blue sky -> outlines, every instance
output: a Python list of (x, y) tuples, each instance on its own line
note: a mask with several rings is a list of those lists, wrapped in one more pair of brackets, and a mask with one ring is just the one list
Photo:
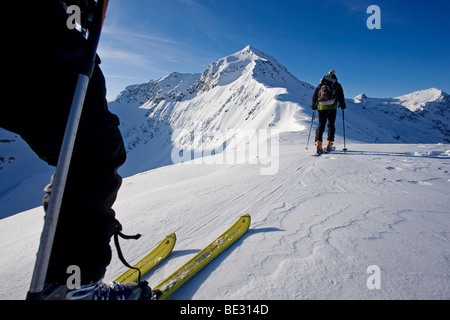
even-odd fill
[[(348, 99), (362, 92), (371, 97), (393, 97), (419, 90), (435, 87), (450, 93), (450, 24), (448, 20), (450, 1), (444, 0), (415, 1), (377, 0), (325, 0), (321, 1), (297, 0), (111, 0), (109, 6), (98, 52), (102, 60), (102, 68), (106, 77), (108, 90), (108, 99), (112, 99), (128, 85), (160, 78), (174, 71), (185, 73), (202, 73), (209, 64), (223, 57), (239, 51), (249, 44), (273, 56), (301, 80), (316, 85), (322, 76), (331, 68), (336, 70)], [(371, 15), (365, 12), (370, 5), (377, 5), (381, 10), (381, 29), (368, 30), (366, 22)]]

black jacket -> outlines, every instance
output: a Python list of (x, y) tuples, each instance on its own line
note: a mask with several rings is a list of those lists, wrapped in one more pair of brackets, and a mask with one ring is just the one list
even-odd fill
[(335, 90), (335, 94), (336, 102), (334, 106), (334, 108), (340, 107), (341, 108), (345, 110), (346, 106), (343, 89), (341, 85), (337, 80), (337, 77), (334, 75), (327, 75), (322, 78), (320, 83), (317, 87), (313, 95), (311, 105), (312, 110), (316, 110), (318, 106), (318, 97), (320, 90), (321, 86), (324, 84), (329, 84), (333, 86)]

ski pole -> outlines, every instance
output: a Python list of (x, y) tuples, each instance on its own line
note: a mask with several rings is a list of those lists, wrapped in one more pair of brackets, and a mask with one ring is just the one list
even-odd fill
[(38, 300), (42, 298), (43, 291), (57, 224), (72, 154), (85, 97), (89, 81), (94, 69), (96, 53), (102, 27), (106, 11), (108, 0), (98, 0), (95, 8), (91, 27), (88, 34), (84, 56), (83, 66), (79, 73), (72, 101), (62, 144), (54, 176), (53, 185), (48, 207), (46, 212), (44, 226), (41, 235), (40, 243), (37, 255), (32, 278), (29, 290), (27, 294), (27, 300)]
[(346, 147), (346, 142), (345, 127), (344, 109), (342, 109), (342, 113), (343, 125), (343, 130), (344, 142), (344, 146), (343, 150), (345, 154), (348, 149)]
[(314, 118), (315, 120), (315, 110), (313, 110), (312, 118), (309, 132), (307, 144), (306, 149), (308, 149), (309, 145), (310, 137), (312, 129)]

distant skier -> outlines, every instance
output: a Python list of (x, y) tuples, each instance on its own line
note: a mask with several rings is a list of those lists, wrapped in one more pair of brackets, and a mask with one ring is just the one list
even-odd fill
[[(126, 154), (117, 117), (108, 111), (106, 97), (105, 79), (98, 65), (101, 61), (97, 58), (95, 69), (88, 87), (63, 198), (42, 298), (57, 299), (142, 299), (150, 290), (146, 285), (134, 283), (124, 284), (114, 283), (104, 284), (102, 280), (113, 255), (109, 244), (112, 236), (119, 233), (121, 228), (112, 208), (122, 181), (116, 170), (125, 162)], [(14, 103), (3, 102), (0, 111), (0, 126), (21, 136), (38, 156), (52, 166), (56, 166), (74, 90), (86, 40), (77, 29), (70, 30), (66, 24), (68, 17), (65, 4), (80, 4), (84, 1), (45, 0), (28, 2), (25, 8), (21, 2), (12, 2), (18, 19), (12, 19), (6, 42), (10, 49), (5, 51), (6, 61), (15, 68), (7, 69), (5, 91), (14, 99)], [(81, 273), (79, 286), (67, 285), (68, 279), (72, 274), (68, 272), (68, 266), (78, 266)], [(46, 210), (54, 179), (46, 188), (43, 204)]]
[(318, 110), (319, 118), (319, 124), (317, 128), (315, 138), (317, 155), (324, 152), (322, 145), (323, 135), (328, 121), (328, 134), (326, 150), (330, 152), (334, 148), (333, 144), (335, 136), (335, 123), (338, 105), (342, 109), (346, 108), (343, 90), (341, 84), (337, 81), (336, 72), (330, 69), (329, 73), (322, 78), (313, 95), (311, 105), (313, 110)]

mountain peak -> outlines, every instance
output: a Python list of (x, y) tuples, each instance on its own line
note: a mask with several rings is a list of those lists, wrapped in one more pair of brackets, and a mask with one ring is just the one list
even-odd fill
[(118, 95), (114, 101), (121, 103), (129, 103), (133, 102), (141, 105), (150, 100), (155, 103), (168, 99), (178, 101), (182, 99), (189, 94), (189, 88), (197, 81), (201, 74), (196, 74), (173, 72), (157, 80), (148, 80), (141, 84), (137, 84), (128, 86)]
[(448, 102), (449, 98), (448, 94), (441, 90), (436, 88), (431, 88), (429, 89), (421, 90), (397, 97), (395, 99), (399, 100), (403, 105), (412, 111), (418, 111), (423, 110), (423, 108), (431, 103), (435, 103)]
[(447, 94), (441, 90), (436, 88), (428, 88), (430, 89), (426, 89), (417, 91), (404, 95), (397, 97), (398, 99), (407, 98), (414, 98), (422, 100), (430, 101), (431, 100), (437, 100), (444, 96), (448, 95)]
[(277, 59), (265, 53), (251, 45), (247, 45), (244, 49), (228, 56), (222, 58), (215, 62), (210, 64), (197, 83), (197, 89), (201, 92), (206, 92), (218, 86), (222, 86), (230, 84), (241, 77), (245, 83), (249, 80), (254, 80), (268, 87), (275, 87), (294, 88), (294, 91), (303, 91), (304, 88), (310, 89), (310, 85), (303, 83), (290, 73), (284, 65), (277, 61)]
[(245, 48), (231, 56), (234, 56), (250, 60), (267, 60), (276, 61), (276, 59), (251, 45), (247, 45)]
[(242, 53), (254, 53), (255, 55), (262, 56), (267, 55), (260, 50), (256, 48), (251, 45), (247, 45), (244, 49), (239, 52)]
[(255, 49), (257, 48), (255, 48), (251, 45), (250, 44), (246, 46), (242, 51), (251, 51)]
[(366, 97), (365, 93), (362, 93), (358, 95), (353, 98), (353, 99), (355, 103), (360, 103), (366, 100), (367, 100), (367, 95)]

